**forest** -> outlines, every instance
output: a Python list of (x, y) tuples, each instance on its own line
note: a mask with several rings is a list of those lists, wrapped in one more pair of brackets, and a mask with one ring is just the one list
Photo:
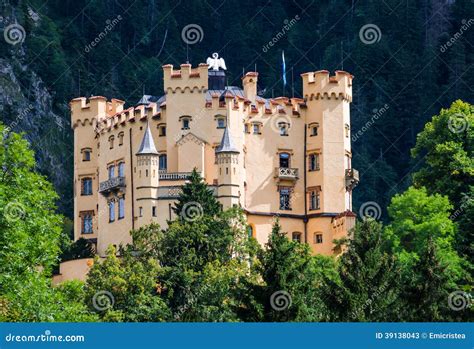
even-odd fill
[[(0, 321), (464, 321), (472, 319), (474, 180), (473, 147), (474, 93), (474, 7), (470, 0), (373, 0), (293, 1), (273, 0), (235, 1), (79, 0), (21, 1), (5, 0), (0, 3), (0, 27), (5, 35), (0, 41), (0, 162)], [(72, 281), (53, 288), (49, 279), (58, 262), (67, 255), (82, 255), (90, 252), (84, 242), (70, 244), (72, 209), (72, 135), (68, 102), (78, 96), (100, 95), (122, 99), (133, 106), (143, 94), (162, 95), (162, 64), (203, 63), (214, 51), (226, 59), (228, 85), (239, 85), (242, 72), (257, 70), (262, 96), (301, 96), (301, 72), (342, 69), (355, 75), (351, 111), (353, 166), (359, 170), (361, 183), (354, 191), (354, 213), (367, 202), (376, 202), (382, 211), (379, 219), (360, 219), (349, 240), (336, 242), (347, 250), (339, 259), (310, 255), (308, 246), (284, 239), (276, 217), (268, 245), (261, 247), (247, 235), (242, 213), (237, 209), (221, 212), (196, 173), (182, 196), (175, 208), (178, 217), (165, 231), (154, 225), (133, 232), (133, 244), (110, 250), (104, 263), (95, 262), (87, 282)], [(205, 208), (202, 217), (192, 223), (180, 218), (180, 208), (187, 202), (198, 202)], [(183, 27), (199, 25), (201, 39), (191, 43), (182, 38)], [(7, 39), (6, 28), (17, 23), (24, 29), (20, 34)], [(285, 55), (287, 85), (283, 84), (282, 51)]]

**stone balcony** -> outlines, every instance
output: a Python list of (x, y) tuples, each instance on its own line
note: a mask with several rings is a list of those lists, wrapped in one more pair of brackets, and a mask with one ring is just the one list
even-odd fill
[[(181, 195), (182, 191), (182, 187), (180, 186), (163, 186), (158, 188), (157, 197), (158, 200), (165, 200), (176, 199)], [(208, 187), (212, 192), (214, 196), (217, 196), (217, 186), (213, 186), (209, 185)]]
[(345, 174), (346, 189), (352, 189), (358, 185), (359, 183), (359, 171), (354, 169), (346, 169)]
[(102, 182), (100, 182), (99, 187), (99, 193), (104, 194), (104, 195), (114, 191), (122, 190), (126, 186), (125, 181), (125, 177), (114, 177)]
[(296, 168), (277, 167), (276, 169), (275, 167), (275, 177), (279, 180), (283, 180), (296, 181), (299, 177), (298, 173), (298, 169)]
[(177, 180), (186, 180), (190, 177), (191, 173), (192, 172), (166, 172), (162, 170), (160, 170), (159, 173), (159, 179), (162, 180), (172, 180), (170, 181)]

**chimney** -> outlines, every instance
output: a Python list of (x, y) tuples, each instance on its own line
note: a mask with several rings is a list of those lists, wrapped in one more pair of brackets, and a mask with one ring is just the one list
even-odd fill
[(258, 73), (256, 72), (249, 72), (242, 78), (243, 84), (244, 96), (253, 103), (255, 103), (256, 98), (257, 94), (257, 87)]

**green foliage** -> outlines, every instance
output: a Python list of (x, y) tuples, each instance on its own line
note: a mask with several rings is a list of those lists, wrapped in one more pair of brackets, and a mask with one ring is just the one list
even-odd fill
[(136, 249), (136, 245), (131, 245), (129, 250), (124, 251), (119, 259), (116, 255), (116, 251), (112, 246), (108, 249), (106, 259), (101, 262), (97, 256), (94, 265), (88, 275), (86, 290), (86, 300), (91, 310), (96, 312), (103, 321), (128, 322), (146, 322), (151, 321), (155, 322), (166, 321), (171, 317), (166, 303), (158, 295), (162, 288), (157, 278), (160, 267), (157, 260), (150, 258), (136, 258), (134, 252), (140, 255), (141, 251)]
[(442, 109), (438, 115), (434, 116), (432, 120), (426, 124), (424, 130), (418, 134), (416, 146), (412, 150), (413, 157), (424, 157), (424, 164), (420, 170), (414, 174), (414, 183), (418, 186), (425, 186), (432, 192), (447, 195), (455, 205), (459, 203), (462, 195), (470, 186), (474, 185), (474, 106), (459, 100), (452, 104), (449, 109)]
[(347, 251), (340, 257), (337, 270), (340, 277), (331, 279), (325, 278), (323, 300), (327, 306), (330, 321), (394, 321), (398, 319), (398, 312), (400, 307), (399, 290), (400, 271), (397, 266), (395, 259), (384, 241), (381, 224), (369, 218), (356, 225), (353, 231), (353, 235), (348, 244)]
[(0, 321), (89, 321), (94, 319), (82, 304), (82, 286), (76, 282), (55, 288), (51, 287), (51, 271), (58, 258), (62, 219), (60, 215), (56, 214), (54, 201), (58, 198), (51, 185), (42, 175), (35, 172), (35, 164), (34, 155), (27, 142), (18, 134), (10, 132), (0, 123), (0, 297), (3, 309), (0, 313)]
[(418, 189), (411, 187), (404, 193), (394, 196), (388, 210), (391, 221), (390, 225), (386, 227), (386, 236), (391, 242), (403, 265), (406, 272), (412, 269), (422, 254), (426, 252), (427, 247), (426, 243), (431, 239), (437, 248), (440, 260), (447, 268), (453, 287), (464, 275), (462, 266), (463, 262), (454, 249), (454, 239), (456, 231), (456, 225), (449, 219), (452, 206), (447, 197), (437, 194), (429, 196), (425, 188)]

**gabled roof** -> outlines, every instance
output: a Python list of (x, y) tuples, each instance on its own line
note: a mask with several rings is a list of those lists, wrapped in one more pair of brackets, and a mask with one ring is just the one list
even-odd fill
[(191, 132), (186, 133), (188, 134), (183, 134), (179, 140), (175, 144), (179, 146), (182, 145), (188, 141), (191, 141), (199, 145), (206, 144), (207, 142), (195, 135)]
[(216, 153), (222, 153), (226, 152), (233, 153), (240, 153), (236, 147), (235, 146), (230, 135), (230, 132), (228, 127), (226, 127), (222, 138), (221, 143), (217, 149), (216, 148)]
[(143, 137), (139, 150), (136, 155), (158, 155), (158, 151), (156, 149), (152, 134), (148, 123), (147, 122), (147, 127), (143, 136)]

